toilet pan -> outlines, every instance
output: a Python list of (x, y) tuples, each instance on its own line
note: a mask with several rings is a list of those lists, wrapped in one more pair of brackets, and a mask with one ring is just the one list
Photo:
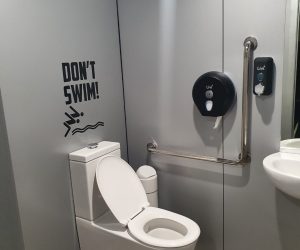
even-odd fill
[(194, 244), (197, 240), (200, 234), (200, 228), (194, 221), (184, 216), (160, 208), (150, 207), (142, 184), (136, 174), (128, 163), (117, 157), (111, 156), (107, 156), (100, 161), (97, 167), (96, 172), (97, 183), (102, 196), (113, 214), (120, 223), (127, 227), (129, 232), (132, 237), (146, 245), (162, 248), (179, 248)]

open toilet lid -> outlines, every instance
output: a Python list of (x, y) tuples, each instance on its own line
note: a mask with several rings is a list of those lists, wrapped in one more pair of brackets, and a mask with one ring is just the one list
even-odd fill
[(118, 157), (113, 156), (109, 156), (102, 159), (98, 164), (96, 171), (97, 184), (103, 198), (110, 209), (119, 222), (125, 225), (144, 208), (150, 206), (145, 192), (141, 182), (136, 174), (129, 164), (125, 161)]

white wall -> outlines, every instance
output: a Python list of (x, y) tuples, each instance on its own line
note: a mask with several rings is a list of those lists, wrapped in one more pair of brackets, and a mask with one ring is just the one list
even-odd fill
[[(142, 0), (121, 0), (120, 5), (121, 39), (124, 71), (125, 94), (130, 162), (136, 167), (147, 162), (155, 166), (159, 173), (160, 206), (181, 213), (197, 221), (202, 230), (198, 249), (224, 250), (295, 250), (299, 248), (300, 203), (278, 192), (270, 182), (263, 170), (262, 161), (265, 156), (278, 150), (280, 138), (281, 101), (285, 14), (286, 0), (260, 0), (248, 2), (235, 0), (185, 1), (163, 0), (150, 1)], [(161, 147), (175, 150), (214, 156), (223, 154), (229, 158), (236, 158), (239, 152), (240, 142), (241, 102), (243, 55), (243, 40), (250, 35), (256, 36), (259, 44), (254, 56), (273, 56), (276, 66), (276, 75), (274, 93), (271, 97), (252, 97), (251, 141), (252, 155), (252, 164), (244, 169), (227, 166), (223, 167), (199, 161), (180, 160), (176, 158), (150, 155), (146, 153), (146, 144), (154, 138)], [(213, 120), (201, 116), (193, 104), (191, 94), (193, 85), (198, 76), (210, 70), (225, 71), (232, 79), (237, 91), (237, 104), (225, 118), (223, 130), (212, 131)]]
[[(68, 154), (73, 151), (85, 146), (89, 143), (104, 140), (121, 141), (123, 155), (126, 159), (126, 147), (124, 110), (120, 62), (116, 2), (109, 0), (97, 1), (93, 0), (81, 1), (68, 0), (52, 1), (39, 1), (35, 0), (23, 1), (10, 0), (1, 2), (0, 15), (0, 29), (1, 33), (0, 48), (1, 90), (13, 171), (15, 181), (19, 212), (25, 248), (29, 250), (51, 250), (55, 249), (70, 250), (79, 249), (75, 226), (68, 159)], [(99, 85), (99, 99), (67, 105), (63, 90), (65, 86), (71, 84), (63, 82), (62, 67), (62, 62), (78, 62), (87, 60), (95, 62), (95, 79)], [(66, 127), (62, 124), (68, 120), (64, 112), (71, 113), (70, 105), (84, 115), (76, 118), (81, 121), (71, 125), (71, 132), (77, 127), (82, 128), (88, 125), (93, 125), (100, 121), (104, 122), (104, 127), (100, 126), (93, 130), (88, 130), (84, 133), (69, 134), (65, 137)], [(87, 80), (70, 83), (74, 84), (93, 81), (91, 67), (89, 67)]]

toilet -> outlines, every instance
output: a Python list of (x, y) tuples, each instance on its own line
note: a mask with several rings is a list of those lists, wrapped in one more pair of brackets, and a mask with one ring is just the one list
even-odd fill
[[(189, 250), (195, 249), (196, 243), (200, 233), (200, 228), (195, 222), (186, 217), (170, 211), (150, 206), (143, 185), (135, 172), (127, 162), (121, 159), (120, 154), (120, 147), (119, 143), (109, 142), (104, 141), (97, 144), (97, 147), (88, 147), (74, 152), (69, 155), (76, 220), (80, 245), (82, 250), (107, 249), (134, 249), (133, 245), (138, 249), (166, 249)], [(100, 240), (103, 236), (111, 240), (104, 239)], [(118, 247), (116, 242), (120, 242)]]

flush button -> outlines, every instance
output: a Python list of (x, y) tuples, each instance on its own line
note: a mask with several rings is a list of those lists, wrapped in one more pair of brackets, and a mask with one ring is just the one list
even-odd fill
[(205, 104), (207, 111), (211, 111), (213, 106), (213, 102), (210, 100), (208, 100), (208, 102), (207, 100)]
[(98, 147), (98, 143), (91, 143), (89, 144), (88, 144), (87, 148), (90, 149), (94, 149)]

